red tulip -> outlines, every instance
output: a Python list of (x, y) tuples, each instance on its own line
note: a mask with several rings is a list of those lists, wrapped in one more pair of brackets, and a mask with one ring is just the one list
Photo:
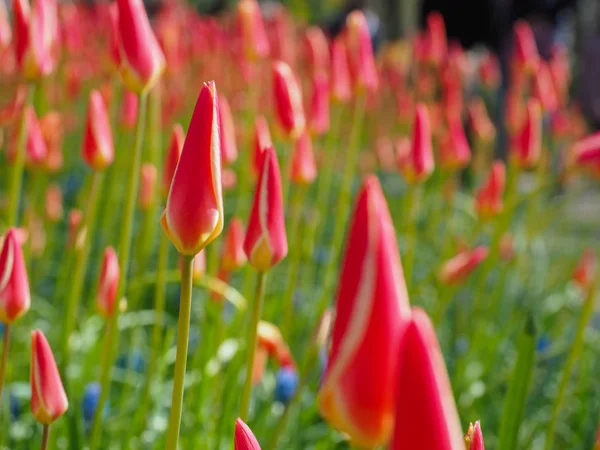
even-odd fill
[(548, 64), (542, 61), (539, 65), (533, 80), (533, 95), (539, 102), (544, 112), (554, 112), (558, 107), (558, 98), (556, 89), (554, 85)]
[(109, 166), (114, 160), (114, 150), (113, 139), (107, 110), (101, 95), (98, 90), (92, 90), (89, 101), (82, 153), (83, 160), (94, 170), (102, 170)]
[(323, 72), (316, 72), (312, 78), (312, 89), (310, 103), (309, 126), (311, 132), (316, 135), (324, 135), (329, 129), (330, 124), (329, 85), (327, 75)]
[(475, 424), (470, 423), (467, 432), (464, 437), (466, 450), (485, 450), (483, 436), (480, 425), (480, 421), (476, 421)]
[(303, 132), (306, 126), (300, 87), (296, 78), (290, 67), (282, 61), (278, 61), (273, 64), (273, 92), (276, 116), (281, 127), (290, 138), (295, 139)]
[(489, 219), (498, 216), (504, 209), (503, 198), (506, 181), (506, 171), (504, 163), (500, 161), (495, 161), (492, 165), (488, 178), (479, 189), (475, 197), (475, 208), (479, 216), (483, 219)]
[(156, 185), (158, 173), (155, 165), (148, 162), (142, 165), (141, 170), (139, 198), (139, 203), (141, 211), (147, 211), (152, 205), (154, 200), (156, 189)]
[(171, 138), (167, 152), (163, 170), (162, 185), (162, 192), (164, 197), (167, 198), (175, 171), (181, 154), (185, 139), (185, 134), (181, 125), (179, 124), (174, 124), (172, 128)]
[(237, 23), (239, 28), (241, 41), (246, 57), (251, 60), (268, 56), (269, 52), (269, 43), (266, 34), (263, 19), (257, 0), (241, 0), (237, 6)]
[(0, 126), (4, 126), (9, 125), (15, 122), (20, 116), (23, 110), (27, 97), (27, 88), (24, 86), (19, 86), (16, 90), (14, 96), (9, 103), (3, 104), (0, 108)]
[(44, 335), (41, 330), (34, 330), (31, 335), (32, 340), (30, 380), (31, 388), (31, 409), (35, 419), (43, 425), (49, 425), (65, 413), (68, 408), (68, 401), (53, 354), (51, 349)]
[(437, 339), (435, 331), (427, 314), (421, 308), (413, 308), (410, 321), (404, 336), (400, 356), (401, 362), (398, 380), (397, 405), (394, 434), (390, 450), (413, 449), (464, 450), (464, 443), (457, 411), (443, 357)]
[(429, 112), (424, 104), (418, 104), (416, 110), (412, 134), (412, 140), (409, 153), (399, 154), (399, 168), (408, 183), (419, 183), (424, 181), (433, 173), (434, 165), (431, 131)]
[(476, 138), (483, 142), (490, 142), (495, 138), (496, 130), (494, 125), (489, 117), (485, 104), (482, 99), (478, 97), (472, 101), (468, 108), (468, 115), (470, 127), (473, 131)]
[(481, 82), (485, 88), (490, 89), (497, 89), (501, 82), (501, 74), (498, 59), (496, 55), (491, 52), (486, 52), (480, 63), (479, 68), (479, 74)]
[(121, 64), (121, 60), (119, 46), (119, 11), (118, 6), (116, 2), (109, 4), (108, 8), (108, 12), (110, 35), (110, 43), (109, 54), (110, 62), (117, 71)]
[(537, 69), (540, 59), (534, 35), (529, 23), (523, 20), (518, 20), (514, 26), (515, 45), (513, 57), (517, 70), (532, 73)]
[(260, 450), (260, 446), (254, 435), (249, 427), (238, 417), (236, 421), (235, 431), (234, 450)]
[(597, 264), (596, 253), (593, 249), (589, 248), (584, 251), (573, 272), (572, 279), (582, 290), (586, 291), (594, 286), (594, 278), (596, 274), (596, 266)]
[(48, 153), (45, 159), (45, 169), (51, 173), (55, 173), (62, 168), (63, 162), (63, 156), (62, 152), (64, 129), (63, 120), (61, 114), (55, 111), (50, 111), (40, 118), (39, 122), (40, 128)]
[(447, 129), (445, 135), (440, 143), (439, 149), (440, 165), (443, 169), (450, 171), (454, 171), (462, 169), (468, 165), (471, 157), (471, 153), (468, 141), (466, 137), (462, 123), (459, 119), (448, 117)]
[(284, 6), (279, 4), (275, 3), (267, 25), (269, 46), (271, 51), (271, 57), (275, 60), (282, 60), (289, 64), (293, 64), (295, 59), (296, 30), (295, 30), (292, 19)]
[(61, 219), (63, 215), (63, 211), (62, 192), (59, 186), (55, 184), (51, 184), (46, 188), (45, 199), (45, 214), (48, 221), (52, 223), (56, 223)]
[(1, 1), (0, 8), (0, 52), (6, 49), (10, 46), (12, 39), (12, 30), (5, 3)]
[(179, 162), (174, 174), (165, 209), (161, 219), (162, 227), (180, 253), (184, 255), (196, 255), (222, 232), (224, 217), (221, 184), (221, 168), (218, 123), (218, 102), (216, 88), (214, 82), (204, 83), (195, 107)]
[(268, 123), (265, 117), (261, 115), (255, 119), (254, 130), (253, 152), (252, 156), (251, 167), (254, 174), (258, 174), (260, 171), (260, 166), (263, 151), (268, 148), (273, 146), (271, 136), (269, 129)]
[(221, 149), (221, 160), (223, 165), (231, 165), (237, 158), (237, 151), (234, 121), (228, 101), (224, 96), (219, 96), (218, 109), (220, 127), (219, 128), (219, 134)]
[(330, 60), (328, 40), (321, 28), (317, 26), (311, 26), (305, 31), (304, 38), (304, 44), (306, 57), (309, 69), (312, 74), (315, 74), (321, 72), (328, 73)]
[(230, 220), (228, 229), (225, 237), (225, 241), (222, 250), (222, 255), (221, 268), (227, 272), (231, 272), (240, 268), (246, 263), (247, 259), (243, 246), (244, 246), (244, 230), (242, 221), (238, 217), (234, 217)]
[(440, 282), (446, 285), (454, 285), (463, 283), (474, 270), (487, 258), (489, 251), (487, 247), (483, 246), (480, 246), (474, 249), (462, 251), (447, 261), (443, 263), (438, 276)]
[(47, 161), (48, 151), (39, 122), (34, 109), (31, 105), (27, 105), (24, 112), (25, 116), (25, 120), (15, 131), (15, 135), (13, 136), (12, 145), (7, 156), (10, 161), (14, 161), (17, 151), (16, 146), (18, 143), (19, 128), (24, 125), (26, 130), (26, 165), (34, 167), (43, 167)]
[(578, 141), (571, 150), (571, 157), (576, 164), (582, 166), (591, 166), (600, 164), (600, 132), (596, 132)]
[(285, 341), (278, 327), (268, 322), (260, 321), (257, 330), (257, 348), (266, 350), (267, 355), (276, 359), (276, 360), (280, 366), (296, 366), (288, 346)]
[(351, 98), (352, 94), (351, 89), (347, 50), (345, 42), (341, 37), (339, 37), (333, 40), (331, 50), (331, 68), (330, 81), (332, 98), (339, 103), (347, 103)]
[(17, 230), (11, 227), (4, 238), (0, 255), (0, 322), (10, 324), (26, 313), (30, 307), (30, 295), (28, 278)]
[(448, 48), (446, 33), (446, 29), (443, 16), (438, 12), (431, 12), (427, 18), (427, 39), (426, 54), (428, 62), (436, 66), (440, 66), (445, 61), (447, 54), (447, 46)]
[(319, 396), (319, 407), (322, 414), (332, 426), (349, 435), (352, 442), (355, 446), (370, 448), (383, 445), (388, 441), (393, 427), (396, 393), (395, 380), (397, 376), (400, 342), (410, 316), (409, 302), (393, 226), (381, 188), (376, 178), (371, 176), (364, 181), (358, 196), (349, 231), (338, 287), (335, 314), (328, 365)]
[(366, 19), (362, 11), (354, 10), (346, 18), (347, 36), (346, 36), (349, 72), (353, 81), (354, 88), (359, 91), (365, 89), (369, 91), (376, 91), (378, 84), (378, 78), (370, 33)]
[(542, 121), (540, 103), (534, 99), (530, 99), (527, 105), (526, 115), (524, 123), (521, 130), (514, 139), (511, 157), (512, 161), (521, 169), (530, 169), (536, 167), (539, 163), (541, 155), (542, 145)]
[(139, 101), (137, 95), (130, 91), (125, 89), (123, 93), (120, 119), (121, 117), (121, 123), (125, 128), (130, 129), (134, 128), (136, 124), (138, 113)]
[(163, 73), (165, 66), (165, 59), (163, 53), (153, 32), (142, 0), (117, 0), (118, 10), (119, 52), (121, 61), (120, 70), (125, 86), (133, 92), (138, 93), (151, 89)]
[(118, 258), (116, 252), (112, 247), (107, 247), (104, 252), (100, 276), (98, 284), (96, 299), (96, 309), (99, 315), (108, 320), (111, 318), (115, 310), (115, 305), (119, 281), (120, 275), (120, 268)]
[(552, 49), (551, 57), (548, 63), (550, 73), (552, 81), (557, 97), (558, 101), (561, 106), (565, 105), (568, 99), (571, 79), (571, 64), (568, 51), (564, 45), (555, 42)]
[(301, 185), (308, 185), (313, 183), (316, 178), (317, 174), (313, 151), (312, 142), (309, 134), (305, 131), (298, 139), (295, 143), (294, 150), (292, 155), (291, 176), (291, 180), (294, 184)]
[(268, 270), (278, 263), (287, 255), (288, 247), (285, 227), (280, 172), (276, 154), (273, 148), (269, 147), (263, 151), (261, 169), (254, 196), (253, 204), (247, 228), (244, 244), (244, 250), (248, 258), (249, 263), (257, 270), (263, 272)]

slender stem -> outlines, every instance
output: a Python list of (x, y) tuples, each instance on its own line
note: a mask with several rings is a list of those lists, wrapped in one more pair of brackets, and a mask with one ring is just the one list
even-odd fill
[[(116, 298), (121, 299), (126, 292), (127, 284), (127, 275), (129, 266), (132, 234), (136, 199), (137, 197), (142, 156), (144, 129), (145, 125), (147, 93), (140, 93), (139, 98), (139, 104), (132, 163), (130, 165), (126, 195), (126, 200), (123, 217), (123, 224), (121, 228), (118, 251), (121, 274)], [(90, 438), (90, 450), (95, 450), (99, 444), (102, 422), (102, 412), (108, 399), (112, 368), (118, 342), (118, 321), (121, 309), (117, 307), (107, 325), (106, 354), (101, 369), (101, 392), (93, 422)]]
[(42, 440), (41, 445), (41, 450), (47, 450), (48, 446), (49, 437), (50, 431), (50, 425), (44, 425), (43, 428)]
[[(26, 154), (27, 132), (26, 128), (25, 111), (23, 111), (20, 128), (18, 134), (17, 146), (10, 187), (7, 222), (8, 226), (16, 226), (18, 223), (18, 216), (20, 201), (23, 174), (25, 162)], [(24, 105), (29, 105), (34, 98), (36, 85), (31, 83), (28, 87), (27, 99)]]
[(184, 384), (186, 368), (188, 349), (191, 309), (193, 270), (194, 258), (189, 256), (182, 256), (182, 271), (179, 314), (177, 341), (177, 352), (175, 366), (171, 410), (170, 414), (166, 445), (166, 450), (176, 450), (178, 446), (180, 425), (183, 406)]
[(412, 185), (408, 187), (407, 198), (407, 208), (405, 213), (407, 222), (407, 245), (403, 261), (404, 272), (407, 288), (409, 292), (412, 285), (413, 277), (413, 265), (417, 234), (417, 224), (421, 198), (422, 187), (418, 185)]
[(239, 417), (244, 421), (247, 419), (252, 387), (252, 375), (257, 339), (257, 331), (258, 325), (261, 315), (266, 282), (266, 272), (259, 272), (254, 303), (249, 331), (247, 344), (248, 346), (247, 351), (246, 374), (241, 400)]
[(0, 361), (0, 403), (2, 399), (3, 385), (4, 387), (6, 369), (9, 349), (10, 333), (10, 325), (6, 323), (4, 330), (2, 349), (2, 353)]

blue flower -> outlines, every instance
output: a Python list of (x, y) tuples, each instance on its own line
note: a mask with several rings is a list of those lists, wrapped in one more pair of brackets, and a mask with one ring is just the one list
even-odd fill
[(12, 420), (13, 421), (17, 421), (21, 414), (21, 405), (19, 400), (16, 395), (14, 395), (11, 391), (9, 394), (9, 400), (10, 416)]
[(275, 397), (276, 401), (286, 404), (291, 400), (295, 393), (298, 386), (299, 379), (297, 371), (291, 367), (283, 367), (277, 372), (276, 377)]
[(145, 369), (146, 363), (145, 359), (143, 355), (140, 351), (135, 351), (131, 354), (121, 354), (117, 360), (116, 364), (119, 369), (132, 369), (138, 373), (142, 373)]
[[(93, 383), (86, 384), (82, 401), (82, 407), (84, 420), (87, 428), (91, 423), (93, 419), (98, 405), (99, 399), (101, 392), (101, 386), (99, 382), (93, 382)], [(105, 416), (108, 414), (109, 406), (107, 402), (104, 409), (103, 416)]]
[(536, 343), (536, 351), (539, 353), (543, 353), (547, 351), (551, 346), (551, 340), (547, 335), (543, 335), (538, 338), (538, 339)]

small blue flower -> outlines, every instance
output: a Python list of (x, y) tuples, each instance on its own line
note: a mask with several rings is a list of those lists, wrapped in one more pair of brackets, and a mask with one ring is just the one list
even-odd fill
[(543, 335), (538, 338), (536, 345), (536, 351), (539, 353), (543, 353), (547, 351), (551, 346), (552, 343), (550, 338), (546, 335)]
[(14, 395), (11, 391), (9, 394), (9, 400), (10, 416), (12, 421), (17, 421), (21, 414), (21, 405), (19, 400), (16, 395)]
[(286, 404), (291, 400), (295, 393), (298, 385), (299, 379), (296, 369), (289, 367), (285, 367), (278, 370), (276, 377), (275, 397), (276, 401)]
[[(86, 384), (82, 401), (82, 407), (84, 420), (87, 428), (91, 423), (93, 419), (98, 405), (99, 399), (101, 392), (101, 386), (99, 382), (93, 382), (93, 383)], [(103, 416), (105, 416), (108, 414), (109, 406), (107, 402), (104, 409)]]
[(140, 351), (135, 351), (131, 354), (121, 354), (117, 360), (116, 364), (119, 369), (132, 369), (138, 373), (142, 373), (145, 369), (146, 363), (145, 359), (143, 355)]

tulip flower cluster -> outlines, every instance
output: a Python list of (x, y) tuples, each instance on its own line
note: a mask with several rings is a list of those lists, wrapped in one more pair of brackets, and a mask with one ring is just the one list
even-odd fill
[(528, 21), (516, 21), (507, 59), (483, 49), (466, 49), (449, 37), (443, 15), (434, 11), (412, 38), (375, 46), (367, 14), (352, 10), (336, 35), (306, 22), (281, 5), (244, 0), (216, 17), (200, 15), (192, 5), (176, 0), (151, 9), (141, 0), (118, 0), (91, 4), (37, 0), (13, 0), (10, 11), (0, 2), (0, 449), (233, 448), (237, 450), (327, 448), (465, 450), (498, 450), (590, 448), (599, 444), (595, 305), (599, 290), (600, 133), (588, 127), (582, 108), (571, 95), (577, 54), (557, 42), (546, 59), (538, 52), (535, 33)]

